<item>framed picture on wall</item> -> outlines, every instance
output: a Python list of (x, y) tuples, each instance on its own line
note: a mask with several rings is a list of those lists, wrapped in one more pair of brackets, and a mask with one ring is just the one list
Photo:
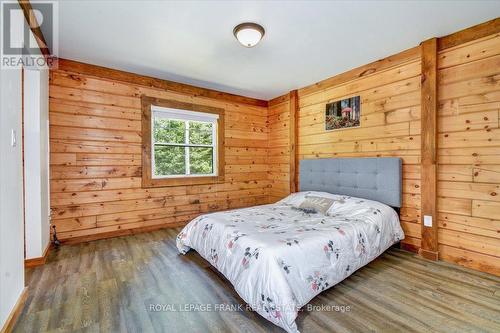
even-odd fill
[(355, 127), (360, 127), (361, 106), (360, 101), (360, 96), (356, 96), (326, 104), (325, 123), (325, 130), (332, 130)]

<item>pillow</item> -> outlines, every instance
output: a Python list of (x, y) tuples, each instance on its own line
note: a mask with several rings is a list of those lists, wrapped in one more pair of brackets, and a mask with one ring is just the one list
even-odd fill
[(281, 204), (290, 205), (296, 207), (297, 207), (305, 200), (307, 196), (315, 196), (325, 198), (337, 199), (340, 196), (333, 194), (325, 192), (313, 191), (306, 191), (304, 192), (298, 192), (290, 194), (290, 195), (283, 199), (277, 202), (277, 204)]
[(378, 212), (382, 211), (386, 209), (394, 210), (387, 205), (380, 202), (362, 198), (343, 195), (345, 196), (340, 196), (335, 200), (326, 213), (327, 216), (340, 216), (338, 215), (346, 216), (346, 214), (352, 217), (352, 216), (365, 213), (370, 210), (372, 211), (374, 210)]
[(307, 195), (303, 201), (297, 206), (295, 207), (303, 210), (313, 212), (317, 212), (322, 214), (326, 214), (326, 213), (334, 202), (334, 199), (311, 195)]
[(305, 196), (310, 192), (297, 192), (289, 195), (276, 203), (278, 204), (282, 204), (294, 206), (296, 207), (297, 206), (305, 199)]
[[(325, 214), (329, 216), (334, 216), (340, 213), (346, 209), (350, 210), (351, 208), (352, 210), (352, 204), (353, 198), (349, 196), (340, 196), (340, 195), (335, 199), (334, 199), (332, 204), (329, 208)], [(348, 205), (345, 204), (349, 202), (349, 203), (352, 203)], [(358, 199), (362, 201), (364, 199)]]

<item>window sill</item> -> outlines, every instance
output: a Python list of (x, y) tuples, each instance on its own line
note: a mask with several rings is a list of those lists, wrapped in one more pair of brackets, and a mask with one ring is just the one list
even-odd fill
[(155, 187), (167, 187), (172, 186), (195, 185), (200, 185), (215, 184), (224, 182), (224, 176), (202, 176), (198, 177), (186, 177), (164, 178), (154, 178), (150, 179), (142, 178), (142, 188)]

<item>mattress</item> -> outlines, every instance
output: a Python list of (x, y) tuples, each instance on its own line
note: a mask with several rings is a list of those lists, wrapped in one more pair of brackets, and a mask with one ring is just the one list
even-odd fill
[(257, 312), (265, 318), (289, 332), (299, 332), (295, 322), (299, 309), (321, 292), (335, 285), (378, 256), (392, 245), (404, 238), (397, 213), (390, 207), (379, 202), (346, 196), (335, 196), (335, 201), (327, 215), (299, 209), (283, 200), (278, 203), (203, 215), (196, 218), (186, 225), (177, 237), (177, 246), (180, 252), (184, 254), (192, 248), (208, 261), (230, 281), (239, 295)]

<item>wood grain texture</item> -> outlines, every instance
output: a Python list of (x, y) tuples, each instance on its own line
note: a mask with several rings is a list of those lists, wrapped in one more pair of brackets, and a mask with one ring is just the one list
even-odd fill
[(276, 106), (277, 105), (285, 102), (289, 100), (290, 98), (290, 94), (288, 93), (274, 98), (268, 101), (268, 107)]
[[(229, 100), (213, 94), (203, 94), (187, 89), (176, 90), (168, 84), (122, 72), (62, 60), (59, 69), (51, 70), (49, 93), (51, 166), (50, 167), (52, 222), (57, 228), (59, 238), (64, 242), (78, 242), (121, 235), (184, 224), (201, 213), (268, 203), (270, 191), (268, 152), (268, 107), (242, 103), (239, 99)], [(208, 184), (185, 185), (151, 188), (141, 188), (142, 155), (141, 98), (144, 94), (155, 100), (169, 100), (180, 105), (196, 105), (205, 110), (224, 110), (224, 130), (220, 132), (225, 162), (221, 164), (224, 181)]]
[[(500, 177), (500, 74), (500, 33), (484, 35), (484, 31), (493, 31), (498, 23), (497, 19), (472, 29), (426, 43), (408, 59), (402, 53), (399, 61), (391, 66), (386, 61), (383, 69), (356, 77), (367, 65), (303, 89), (299, 89), (298, 146), (299, 158), (398, 156), (403, 159), (403, 205), (400, 216), (407, 237), (402, 243), (403, 248), (418, 251), (428, 259), (437, 259), (439, 251), (444, 251), (438, 258), (473, 268), (496, 273), (500, 265), (495, 249), (500, 247), (498, 188)], [(359, 94), (362, 99), (361, 128), (328, 132), (324, 131), (324, 111), (325, 103)], [(434, 217), (432, 229), (421, 226), (424, 213)], [(284, 100), (276, 99), (275, 104)]]
[(438, 47), (439, 51), (441, 51), (462, 44), (482, 38), (491, 35), (495, 34), (500, 33), (500, 18), (496, 18), (491, 20), (462, 30), (443, 37), (439, 38)]
[(289, 135), (290, 157), (290, 192), (294, 192), (298, 191), (298, 175), (299, 169), (297, 152), (298, 132), (298, 125), (297, 118), (298, 120), (299, 102), (298, 94), (297, 90), (290, 91), (290, 124), (289, 129), (290, 133)]
[(121, 82), (128, 84), (138, 85), (150, 88), (154, 88), (166, 91), (170, 91), (193, 96), (225, 101), (240, 104), (245, 104), (263, 107), (267, 107), (267, 101), (241, 96), (223, 92), (202, 88), (180, 83), (127, 72), (100, 66), (92, 65), (67, 59), (59, 58), (57, 62), (58, 69), (63, 71), (80, 73), (88, 76), (105, 77), (111, 80)]
[(391, 56), (381, 59), (369, 64), (359, 67), (338, 75), (326, 79), (298, 90), (299, 96), (306, 95), (332, 87), (340, 85), (350, 81), (358, 79), (384, 70), (388, 68), (398, 67), (400, 65), (406, 62), (411, 61), (419, 55), (420, 51), (420, 47), (415, 47)]
[[(420, 124), (421, 114), (420, 108), (421, 100), (421, 77), (420, 46), (376, 63), (361, 67), (345, 74), (330, 79), (321, 84), (299, 90), (298, 133), (298, 159), (330, 158), (335, 157), (380, 157), (393, 156), (403, 158), (403, 202), (400, 217), (406, 237), (401, 246), (416, 252), (420, 248), (421, 188), (421, 128)], [(325, 111), (326, 103), (359, 95), (361, 99), (361, 124), (359, 128), (351, 128), (333, 131), (325, 131)], [(274, 141), (270, 136), (270, 147)], [(354, 75), (363, 71), (364, 75)], [(374, 70), (365, 71), (373, 66)]]
[(26, 259), (24, 261), (24, 267), (26, 268), (38, 266), (43, 265), (46, 263), (51, 247), (51, 242), (49, 242), (46, 247), (41, 257)]
[[(98, 331), (107, 332), (284, 332), (255, 312), (246, 310), (246, 305), (227, 280), (195, 252), (191, 251), (186, 255), (179, 255), (175, 246), (175, 238), (180, 229), (165, 229), (159, 231), (63, 247), (51, 253), (48, 264), (27, 271), (28, 299), (14, 332)], [(497, 332), (500, 328), (500, 298), (500, 278), (443, 262), (430, 262), (403, 250), (391, 249), (343, 281), (314, 298), (299, 314), (297, 320), (298, 328), (302, 332)], [(210, 304), (213, 308), (218, 304), (243, 308), (238, 311), (197, 311), (179, 312), (150, 310), (150, 305)], [(335, 306), (349, 307), (349, 311), (326, 309)], [(440, 253), (455, 254), (445, 249)]]
[[(498, 78), (500, 74), (500, 33), (477, 39), (474, 30), (466, 31), (467, 43), (447, 48), (438, 54), (438, 125), (438, 160), (439, 164), (437, 194), (438, 200), (439, 255), (441, 259), (488, 272), (498, 272), (500, 268), (500, 206), (499, 202), (500, 176), (500, 145), (498, 129), (500, 120), (500, 87)], [(498, 25), (500, 21), (496, 19), (481, 26), (486, 29)], [(446, 45), (450, 45), (455, 40), (448, 40)]]
[[(436, 207), (437, 203), (437, 135), (438, 131), (437, 114), (437, 38), (432, 38), (422, 43), (421, 64), (422, 67), (421, 80), (421, 163), (420, 167), (421, 173), (421, 247), (420, 252), (423, 257), (432, 260), (438, 260), (438, 243), (437, 211)], [(433, 222), (431, 227), (424, 226), (424, 216), (431, 216)]]
[(295, 182), (294, 178), (295, 170), (296, 147), (291, 143), (295, 140), (295, 124), (297, 120), (293, 115), (291, 111), (293, 106), (298, 102), (294, 93), (288, 93), (288, 94), (278, 97), (270, 101), (268, 111), (269, 139), (268, 143), (269, 147), (268, 156), (269, 169), (268, 178), (270, 182), (269, 202), (275, 202), (285, 197), (294, 190)]

